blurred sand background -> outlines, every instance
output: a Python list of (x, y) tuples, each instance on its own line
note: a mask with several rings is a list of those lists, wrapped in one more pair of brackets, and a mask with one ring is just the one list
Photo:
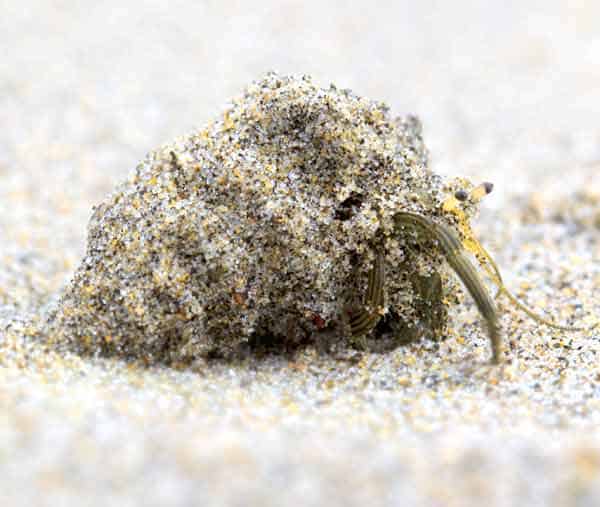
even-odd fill
[(503, 305), (507, 355), (503, 367), (489, 367), (487, 338), (471, 303), (455, 310), (455, 334), (440, 345), (425, 341), (382, 355), (366, 354), (355, 366), (307, 351), (292, 359), (283, 357), (254, 358), (242, 363), (200, 364), (183, 372), (165, 368), (142, 369), (117, 360), (93, 360), (42, 353), (40, 345), (23, 337), (29, 318), (36, 318), (70, 276), (82, 254), (90, 209), (151, 149), (206, 122), (249, 82), (268, 71), (311, 74), (323, 86), (331, 82), (389, 103), (395, 112), (420, 115), (435, 172), (495, 182), (494, 192), (486, 199), (476, 229), (503, 269), (507, 284), (534, 306), (589, 324), (600, 309), (600, 5), (594, 2), (388, 2), (242, 1), (100, 2), (6, 0), (0, 3), (0, 503), (4, 506), (304, 505), (501, 506), (600, 506), (600, 332), (561, 333), (540, 326)]

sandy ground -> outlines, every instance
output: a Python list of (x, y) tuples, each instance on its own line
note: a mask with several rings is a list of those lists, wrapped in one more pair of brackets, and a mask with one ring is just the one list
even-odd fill
[(471, 304), (455, 309), (453, 335), (441, 344), (424, 341), (384, 355), (366, 354), (354, 365), (307, 350), (295, 357), (253, 358), (240, 363), (202, 363), (183, 371), (157, 367), (145, 369), (120, 361), (58, 356), (25, 337), (29, 319), (37, 319), (73, 271), (85, 247), (85, 226), (92, 208), (151, 149), (207, 121), (248, 82), (269, 70), (312, 74), (322, 85), (330, 82), (388, 102), (396, 112), (420, 115), (436, 172), (495, 182), (476, 229), (503, 269), (507, 284), (531, 305), (548, 310), (564, 322), (593, 323), (600, 312), (600, 54), (599, 7), (590, 2), (502, 2), (377, 2), (252, 2), (133, 2), (9, 1), (0, 4), (0, 410), (0, 502), (5, 506), (206, 505), (361, 505), (446, 506), (463, 505), (594, 506), (600, 504), (600, 332), (561, 332), (544, 328), (502, 304), (507, 353), (502, 367), (488, 366), (489, 345)]

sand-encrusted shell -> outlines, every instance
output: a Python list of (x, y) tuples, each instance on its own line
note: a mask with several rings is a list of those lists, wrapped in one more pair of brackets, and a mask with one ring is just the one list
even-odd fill
[[(53, 339), (74, 345), (80, 351), (119, 353), (154, 360), (174, 360), (231, 351), (254, 336), (269, 335), (284, 344), (302, 341), (307, 334), (335, 320), (349, 300), (361, 296), (376, 246), (385, 252), (387, 304), (409, 329), (431, 326), (430, 304), (419, 295), (424, 280), (439, 273), (446, 287), (448, 275), (434, 242), (408, 234), (400, 236), (394, 232), (392, 215), (402, 208), (437, 217), (447, 192), (446, 183), (429, 170), (419, 122), (414, 116), (392, 118), (385, 104), (361, 98), (346, 90), (318, 88), (308, 77), (284, 77), (271, 73), (248, 87), (217, 119), (204, 128), (150, 153), (128, 180), (95, 209), (89, 225), (87, 252), (49, 322)], [(434, 327), (439, 331), (445, 324), (446, 314), (438, 304)], [(438, 296), (438, 303), (452, 290), (448, 287)]]

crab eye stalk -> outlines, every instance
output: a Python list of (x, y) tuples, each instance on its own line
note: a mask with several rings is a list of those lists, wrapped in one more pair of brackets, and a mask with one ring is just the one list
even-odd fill
[(477, 202), (487, 195), (491, 193), (494, 187), (493, 183), (487, 182), (483, 182), (471, 190), (470, 195), (471, 199)]
[(449, 264), (463, 283), (474, 300), (480, 312), (487, 324), (492, 350), (492, 360), (495, 364), (499, 362), (501, 349), (499, 324), (496, 307), (485, 286), (478, 275), (473, 265), (469, 262), (464, 249), (453, 231), (447, 227), (432, 221), (420, 215), (407, 212), (400, 212), (395, 217), (397, 227), (407, 226), (423, 230), (431, 237), (437, 241), (445, 257)]

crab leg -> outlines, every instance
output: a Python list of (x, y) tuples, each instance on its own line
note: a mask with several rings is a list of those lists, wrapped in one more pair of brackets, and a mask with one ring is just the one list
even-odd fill
[(438, 242), (449, 264), (463, 283), (474, 300), (480, 312), (487, 324), (492, 350), (492, 362), (498, 364), (501, 350), (500, 335), (497, 310), (494, 303), (472, 264), (468, 260), (465, 250), (453, 231), (446, 226), (434, 222), (420, 215), (407, 212), (401, 212), (396, 215), (396, 223), (400, 226), (415, 226), (425, 230), (429, 234)]
[(349, 323), (352, 336), (360, 336), (368, 333), (375, 327), (381, 318), (381, 312), (384, 305), (384, 286), (385, 276), (383, 255), (378, 251), (368, 277), (368, 285), (363, 308), (353, 313), (352, 317)]

